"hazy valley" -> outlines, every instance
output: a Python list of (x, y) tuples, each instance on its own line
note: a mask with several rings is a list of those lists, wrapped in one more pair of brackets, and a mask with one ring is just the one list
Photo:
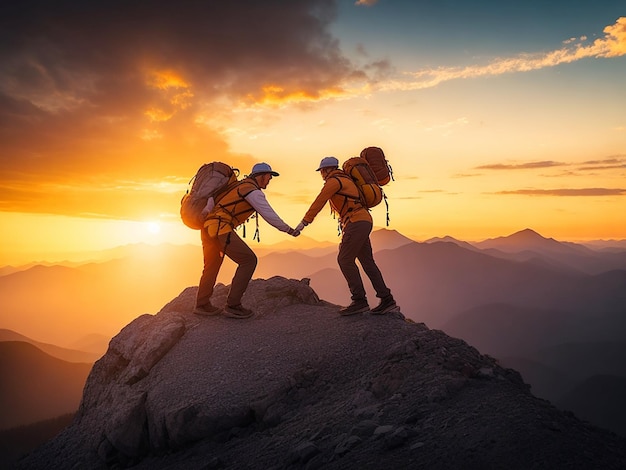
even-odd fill
[[(504, 366), (518, 370), (535, 394), (598, 425), (626, 435), (626, 407), (620, 401), (626, 389), (626, 248), (621, 241), (590, 245), (557, 242), (527, 230), (508, 236), (471, 244), (446, 237), (418, 243), (392, 230), (377, 230), (371, 235), (377, 261), (404, 314), (412, 320), (464, 340), (484, 354), (492, 356)], [(115, 250), (116, 259), (82, 264), (44, 266), (4, 267), (0, 273), (0, 372), (2, 409), (14, 409), (0, 424), (2, 429), (48, 419), (76, 409), (90, 364), (104, 353), (109, 339), (141, 313), (155, 313), (187, 287), (196, 285), (202, 266), (199, 246), (130, 246)], [(276, 246), (264, 246), (248, 240), (260, 259), (254, 278), (266, 279), (276, 275), (294, 279), (311, 278), (311, 286), (322, 299), (338, 304), (347, 304), (350, 296), (336, 264), (336, 245), (325, 243), (311, 249), (298, 250), (298, 239)], [(45, 395), (55, 403), (32, 404), (44, 399), (32, 391), (32, 384), (18, 373), (26, 369), (52, 392)], [(235, 267), (226, 260), (218, 281), (228, 285)], [(370, 305), (377, 301), (368, 285)]]

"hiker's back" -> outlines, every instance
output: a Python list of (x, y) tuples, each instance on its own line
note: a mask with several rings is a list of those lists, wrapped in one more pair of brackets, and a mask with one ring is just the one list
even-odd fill
[(221, 234), (233, 230), (245, 222), (254, 214), (255, 209), (244, 199), (249, 193), (260, 188), (249, 178), (237, 182), (234, 186), (230, 187), (222, 194), (216, 202), (215, 206), (206, 219), (205, 225), (210, 235)]
[(380, 186), (384, 186), (394, 179), (392, 169), (383, 151), (380, 147), (366, 147), (360, 152), (360, 157), (366, 160), (375, 176), (377, 182)]
[(361, 220), (370, 221), (372, 220), (368, 211), (361, 201), (362, 198), (361, 193), (353, 179), (341, 169), (336, 169), (327, 177), (338, 182), (339, 186), (339, 190), (331, 197), (330, 202), (333, 212), (338, 214), (342, 224), (352, 221), (352, 222)]
[(392, 169), (383, 151), (380, 147), (366, 147), (361, 152), (359, 157), (353, 157), (344, 162), (343, 168), (348, 175), (355, 181), (356, 185), (360, 192), (363, 205), (369, 209), (378, 205), (381, 201), (385, 201), (386, 211), (386, 225), (389, 226), (389, 206), (387, 198), (382, 187), (394, 179)]
[(343, 165), (343, 170), (354, 182), (360, 194), (362, 204), (367, 208), (372, 208), (379, 204), (383, 198), (383, 193), (375, 175), (368, 162), (363, 157), (352, 157), (345, 161)]
[(238, 183), (238, 170), (233, 168), (228, 165), (221, 162), (211, 162), (201, 166), (190, 182), (191, 187), (182, 198), (180, 212), (183, 223), (193, 229), (202, 229), (208, 213), (208, 209), (207, 204), (210, 197), (216, 200), (219, 196)]

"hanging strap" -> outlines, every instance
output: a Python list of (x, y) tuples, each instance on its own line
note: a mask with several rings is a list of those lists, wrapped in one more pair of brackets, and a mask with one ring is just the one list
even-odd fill
[[(357, 205), (361, 207), (352, 207), (347, 210), (345, 214), (347, 217), (352, 212), (365, 209), (367, 211), (367, 207), (363, 204), (361, 197), (361, 192), (359, 187), (355, 184), (356, 189), (359, 193), (359, 196), (355, 196), (342, 192), (343, 186), (341, 181), (341, 177), (336, 175), (332, 176), (338, 181), (340, 185), (340, 190), (334, 193), (344, 197), (343, 204), (339, 210), (339, 214), (340, 218), (343, 211), (345, 207), (349, 200), (351, 200)], [(351, 182), (353, 180), (348, 176), (345, 177), (349, 178)]]
[(254, 240), (256, 239), (258, 243), (260, 243), (260, 239), (259, 222), (259, 216), (257, 211), (253, 216), (256, 220), (256, 226), (255, 233), (253, 237), (253, 241)]
[[(241, 215), (247, 213), (248, 209), (237, 212), (233, 211), (235, 210), (238, 203), (245, 202), (245, 198), (249, 193), (242, 195), (239, 191), (239, 187), (245, 180), (234, 182), (230, 189), (235, 189), (239, 198), (232, 201), (228, 203), (223, 204), (216, 201), (216, 207), (219, 206), (223, 210), (230, 216), (231, 220), (228, 224), (229, 224), (234, 231), (235, 228), (235, 223)], [(258, 185), (252, 180), (247, 181), (256, 187), (249, 192), (253, 191), (256, 189), (260, 189)], [(242, 222), (243, 228), (243, 238), (245, 238), (246, 232), (245, 221)], [(221, 199), (229, 192), (228, 190), (223, 192), (220, 198)], [(233, 210), (230, 209), (232, 206)]]
[(382, 193), (386, 208), (386, 226), (388, 227), (390, 222), (389, 209), (389, 207), (388, 200), (386, 195), (383, 190)]
[(393, 170), (391, 166), (387, 160), (387, 166), (389, 170), (390, 176), (392, 181), (395, 181), (393, 174)]

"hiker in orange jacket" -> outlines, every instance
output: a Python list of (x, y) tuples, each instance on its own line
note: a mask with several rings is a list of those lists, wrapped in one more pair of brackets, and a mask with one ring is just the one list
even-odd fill
[(225, 255), (238, 265), (229, 290), (224, 315), (233, 318), (249, 318), (254, 313), (241, 305), (241, 299), (251, 279), (257, 264), (257, 257), (247, 244), (237, 234), (234, 230), (256, 212), (273, 227), (294, 237), (300, 234), (283, 221), (268, 203), (262, 190), (266, 188), (272, 178), (279, 175), (266, 163), (257, 163), (253, 167), (249, 176), (221, 197), (216, 203), (210, 198), (209, 203), (210, 210), (205, 221), (204, 227), (201, 231), (204, 265), (198, 288), (194, 314), (209, 316), (222, 313), (221, 309), (211, 304), (210, 299), (213, 293), (214, 286)]
[(350, 315), (370, 311), (362, 279), (355, 261), (358, 259), (365, 273), (370, 280), (376, 292), (377, 297), (381, 299), (379, 305), (370, 310), (372, 314), (384, 314), (397, 308), (396, 303), (390, 290), (386, 285), (382, 275), (374, 259), (369, 236), (373, 227), (372, 218), (367, 208), (361, 203), (358, 189), (352, 178), (339, 168), (339, 161), (334, 157), (330, 156), (322, 159), (318, 169), (324, 181), (324, 186), (295, 230), (299, 233), (306, 225), (310, 224), (329, 200), (333, 211), (338, 214), (342, 233), (342, 238), (337, 259), (341, 271), (347, 282), (351, 295), (352, 304), (339, 310), (341, 315)]

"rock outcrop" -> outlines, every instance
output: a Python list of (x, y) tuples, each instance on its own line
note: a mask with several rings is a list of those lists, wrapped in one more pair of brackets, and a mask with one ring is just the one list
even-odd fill
[[(73, 424), (52, 440), (20, 461), (17, 468), (32, 469), (70, 468), (203, 469), (287, 468), (328, 469), (424, 468), (435, 469), (626, 468), (626, 441), (607, 431), (593, 427), (533, 396), (516, 371), (500, 367), (493, 358), (482, 355), (463, 341), (406, 320), (402, 314), (339, 316), (336, 306), (320, 301), (307, 282), (276, 278), (252, 281), (242, 303), (258, 312), (251, 320), (234, 320), (222, 316), (200, 317), (192, 314), (196, 288), (188, 288), (155, 315), (141, 315), (113, 338), (105, 355), (94, 366), (86, 384), (80, 409)], [(216, 305), (224, 304), (227, 288), (218, 284), (213, 300)]]

